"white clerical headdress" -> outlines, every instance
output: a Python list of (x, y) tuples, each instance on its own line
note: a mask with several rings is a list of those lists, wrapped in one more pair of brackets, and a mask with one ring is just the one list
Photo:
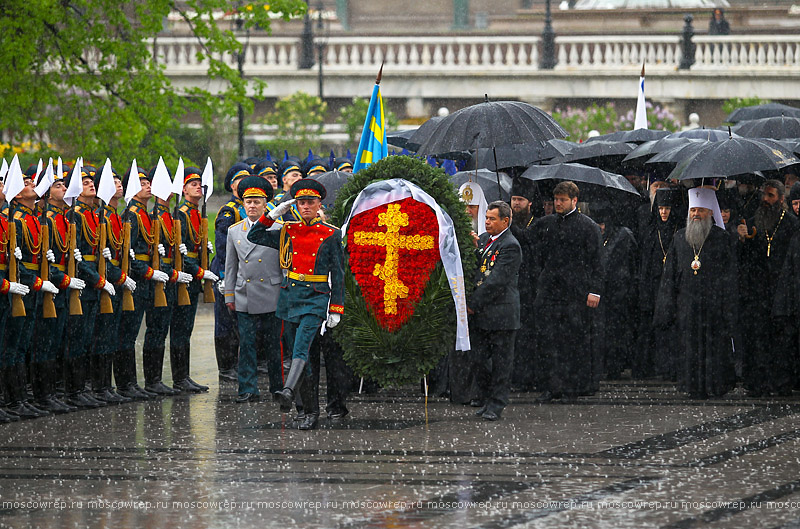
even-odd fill
[(485, 222), (487, 207), (488, 205), (483, 193), (482, 188), (475, 182), (468, 182), (461, 185), (458, 191), (461, 201), (470, 206), (479, 206), (477, 220), (477, 233), (480, 235), (485, 232)]
[(722, 218), (715, 190), (711, 188), (698, 187), (689, 190), (689, 208), (704, 208), (712, 211), (715, 223), (720, 227), (724, 229), (725, 227)]

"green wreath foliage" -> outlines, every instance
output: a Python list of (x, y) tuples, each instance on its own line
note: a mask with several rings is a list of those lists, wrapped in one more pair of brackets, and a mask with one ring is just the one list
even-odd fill
[[(455, 339), (456, 325), (455, 309), (447, 277), (440, 261), (431, 274), (428, 283), (411, 319), (393, 334), (381, 327), (363, 297), (359, 285), (347, 265), (345, 273), (345, 310), (340, 324), (333, 329), (334, 337), (343, 349), (345, 360), (357, 375), (371, 378), (384, 387), (394, 387), (417, 382), (435, 367), (442, 357), (452, 350)], [(416, 184), (428, 193), (453, 220), (460, 251), (466, 289), (471, 291), (471, 281), (476, 265), (471, 234), (471, 220), (444, 170), (433, 168), (423, 161), (409, 156), (390, 156), (357, 173), (339, 190), (332, 214), (333, 223), (340, 226), (347, 217), (358, 194), (370, 183), (381, 180), (401, 178)]]

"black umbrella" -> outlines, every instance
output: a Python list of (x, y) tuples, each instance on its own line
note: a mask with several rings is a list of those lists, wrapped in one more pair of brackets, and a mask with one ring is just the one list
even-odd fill
[(322, 201), (322, 205), (327, 208), (333, 206), (339, 190), (353, 174), (351, 173), (342, 172), (337, 170), (333, 170), (314, 177), (314, 180), (316, 180), (324, 185), (326, 190), (326, 198)]
[(598, 141), (611, 141), (635, 143), (640, 144), (646, 142), (660, 139), (669, 135), (670, 131), (661, 130), (640, 129), (619, 131), (586, 139), (586, 143)]
[(535, 181), (550, 180), (568, 180), (579, 183), (589, 184), (596, 187), (622, 191), (639, 196), (639, 191), (625, 178), (621, 175), (604, 171), (598, 168), (576, 163), (564, 163), (556, 165), (535, 165), (528, 168), (520, 177)]
[(600, 168), (609, 171), (613, 171), (618, 168), (621, 161), (632, 151), (637, 147), (636, 144), (621, 142), (598, 141), (585, 143), (575, 145), (570, 152), (553, 158), (547, 162), (551, 166), (559, 163), (566, 163), (577, 162), (586, 165)]
[(396, 147), (403, 148), (408, 148), (408, 142), (412, 135), (417, 132), (418, 129), (414, 129), (398, 130), (399, 131), (388, 132), (386, 135), (386, 140), (387, 144), (392, 145)]
[(436, 116), (429, 119), (418, 128), (413, 130), (411, 134), (405, 139), (405, 144), (401, 146), (396, 143), (389, 142), (387, 134), (387, 143), (406, 148), (412, 151), (417, 151), (420, 145), (429, 139), (431, 134), (437, 125), (444, 117)]
[(768, 140), (758, 140), (747, 138), (732, 138), (721, 142), (713, 142), (700, 149), (690, 157), (684, 160), (670, 173), (669, 178), (682, 180), (689, 179), (718, 178), (726, 178), (744, 174), (750, 174), (760, 171), (778, 170), (789, 165), (798, 163), (798, 158), (788, 149), (774, 141)]
[(666, 137), (659, 140), (652, 141), (641, 144), (628, 154), (622, 161), (625, 164), (632, 165), (641, 164), (658, 154), (688, 145), (694, 143), (705, 143), (700, 140), (678, 137), (679, 138)]
[(700, 150), (712, 143), (699, 140), (695, 140), (685, 144), (674, 147), (657, 154), (645, 162), (645, 168), (649, 171), (666, 176), (672, 172), (676, 166), (693, 155)]
[(685, 138), (709, 141), (722, 141), (732, 137), (740, 137), (736, 134), (732, 134), (729, 130), (698, 128), (684, 131), (676, 132), (669, 135), (664, 139)]
[[(538, 143), (531, 145), (516, 145), (497, 147), (494, 153), (491, 148), (482, 148), (473, 153), (471, 157), (471, 162), (468, 167), (475, 167), (493, 170), (514, 167), (526, 167), (536, 162), (547, 160), (566, 153), (576, 144), (563, 140), (555, 139), (542, 143)], [(495, 166), (495, 153), (497, 161), (497, 166)]]
[[(457, 172), (448, 178), (456, 190), (463, 184), (468, 181), (476, 183), (480, 186), (483, 191), (487, 203), (497, 200), (501, 200), (506, 202), (510, 201), (512, 185), (512, 178), (503, 172), (498, 173), (484, 169), (477, 170)], [(500, 190), (499, 192), (497, 183), (498, 175), (500, 180)]]
[(800, 137), (800, 117), (792, 117), (778, 116), (740, 122), (734, 129), (741, 136), (752, 138), (763, 138), (780, 139)]
[(726, 122), (733, 123), (737, 123), (748, 120), (752, 120), (770, 117), (777, 117), (781, 116), (794, 117), (800, 117), (800, 109), (783, 104), (773, 103), (768, 103), (760, 105), (744, 107), (736, 109), (727, 117)]

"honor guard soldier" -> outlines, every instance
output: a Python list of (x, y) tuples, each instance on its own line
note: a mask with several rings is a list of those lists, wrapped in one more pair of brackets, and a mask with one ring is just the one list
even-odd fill
[(324, 161), (320, 158), (316, 156), (306, 161), (303, 165), (303, 172), (306, 178), (313, 178), (329, 171), (327, 166)]
[(276, 164), (270, 160), (263, 160), (257, 164), (253, 170), (254, 174), (268, 181), (273, 189), (273, 197), (280, 184), (278, 179), (277, 168)]
[(165, 283), (170, 279), (167, 274), (151, 267), (154, 238), (154, 224), (145, 206), (151, 197), (151, 177), (142, 171), (132, 174), (128, 171), (123, 180), (123, 185), (127, 189), (129, 178), (140, 178), (141, 190), (131, 198), (122, 220), (131, 222), (130, 253), (131, 257), (129, 275), (138, 285), (133, 293), (134, 311), (123, 312), (121, 316), (119, 346), (114, 358), (114, 373), (118, 393), (126, 397), (141, 400), (148, 399), (156, 395), (139, 387), (137, 383), (135, 356), (135, 343), (145, 311), (153, 304), (155, 282)]
[(224, 181), (224, 187), (226, 191), (231, 192), (231, 197), (219, 210), (215, 220), (215, 255), (210, 266), (210, 270), (221, 278), (219, 285), (220, 295), (216, 296), (214, 308), (215, 322), (214, 332), (215, 348), (220, 380), (233, 382), (237, 380), (236, 366), (238, 358), (239, 340), (237, 329), (236, 315), (228, 310), (224, 301), (224, 284), (226, 260), (226, 247), (228, 228), (246, 217), (242, 201), (238, 193), (239, 181), (251, 175), (251, 170), (249, 165), (243, 162), (236, 162), (227, 172)]
[(334, 169), (342, 172), (353, 173), (353, 164), (351, 160), (346, 157), (335, 158)]
[(258, 377), (259, 367), (263, 361), (269, 377), (270, 392), (274, 394), (282, 389), (280, 350), (280, 322), (275, 315), (282, 276), (277, 250), (253, 243), (247, 239), (247, 234), (266, 210), (266, 204), (272, 197), (273, 189), (269, 182), (257, 176), (252, 176), (243, 180), (239, 187), (245, 205), (247, 218), (229, 228), (227, 246), (226, 274), (229, 279), (225, 289), (225, 299), (228, 309), (236, 312), (240, 341), (238, 377), (239, 381), (237, 403), (259, 401)]
[[(300, 161), (295, 157), (289, 157), (280, 164), (278, 172), (281, 189), (276, 194), (272, 201), (267, 204), (267, 211), (270, 212), (281, 202), (285, 195), (291, 188), (294, 183), (304, 178), (301, 167)], [(280, 222), (291, 221), (298, 221), (302, 220), (299, 214), (297, 207), (293, 205), (290, 209), (286, 209), (280, 218), (276, 219)]]
[[(8, 208), (5, 204), (4, 183), (0, 178), (0, 204), (3, 210), (0, 214), (0, 341), (5, 337), (6, 322), (11, 310), (9, 300), (11, 295), (27, 295), (30, 291), (29, 287), (21, 283), (8, 281), (9, 254), (8, 223)], [(4, 392), (0, 391), (0, 423), (4, 423), (19, 420), (19, 415), (9, 413), (4, 410), (5, 403), (2, 396)], [(0, 349), (0, 368), (2, 372), (2, 384), (7, 385), (6, 367), (7, 363), (7, 350)]]
[(180, 205), (177, 220), (181, 220), (181, 235), (183, 243), (178, 247), (184, 256), (183, 271), (195, 278), (188, 286), (190, 305), (184, 306), (176, 306), (173, 311), (170, 327), (170, 352), (173, 382), (173, 387), (182, 391), (195, 392), (208, 390), (208, 386), (199, 384), (190, 378), (190, 341), (195, 319), (199, 295), (203, 290), (202, 280), (218, 281), (219, 277), (209, 270), (204, 270), (200, 265), (200, 251), (213, 251), (210, 241), (207, 248), (202, 248), (201, 227), (201, 219), (198, 206), (204, 194), (201, 177), (201, 170), (190, 167), (185, 169), (183, 193), (184, 199)]
[(81, 257), (77, 264), (78, 277), (87, 283), (88, 288), (84, 289), (81, 296), (82, 315), (70, 315), (68, 319), (68, 355), (65, 359), (65, 388), (67, 403), (78, 407), (93, 406), (105, 406), (106, 403), (95, 398), (85, 387), (86, 377), (89, 370), (96, 319), (101, 291), (103, 290), (113, 297), (116, 291), (113, 285), (99, 275), (97, 265), (98, 253), (103, 250), (98, 248), (100, 233), (99, 219), (95, 210), (96, 190), (94, 184), (94, 178), (97, 172), (95, 168), (87, 165), (82, 167), (80, 175), (73, 171), (70, 178), (81, 178), (82, 192), (76, 199), (73, 209), (78, 252)]
[(16, 232), (15, 253), (19, 271), (19, 282), (30, 288), (33, 292), (23, 298), (25, 315), (19, 316), (9, 315), (6, 324), (6, 343), (3, 359), (3, 370), (5, 386), (9, 396), (8, 411), (23, 418), (31, 418), (51, 414), (29, 403), (26, 391), (26, 374), (25, 357), (34, 334), (34, 324), (36, 312), (41, 302), (43, 293), (58, 294), (58, 288), (49, 281), (42, 280), (39, 274), (41, 265), (41, 224), (33, 212), (37, 197), (32, 176), (26, 173), (23, 177), (24, 186), (13, 202), (10, 209)]
[[(106, 247), (101, 249), (106, 262), (105, 279), (115, 285), (115, 294), (111, 298), (113, 313), (98, 314), (95, 330), (95, 349), (92, 358), (92, 386), (95, 398), (111, 404), (128, 402), (132, 399), (118, 394), (113, 388), (111, 380), (114, 354), (119, 346), (119, 329), (122, 313), (122, 299), (124, 290), (135, 291), (136, 283), (121, 268), (123, 245), (123, 223), (117, 212), (118, 201), (125, 194), (119, 175), (112, 170), (112, 176), (117, 191), (107, 204), (103, 204), (97, 211), (100, 224), (106, 226)], [(96, 190), (100, 184), (100, 171), (94, 177)]]
[[(191, 276), (174, 269), (174, 258), (176, 245), (173, 218), (169, 206), (169, 201), (156, 196), (151, 217), (154, 230), (160, 230), (159, 243), (157, 247), (160, 270), (170, 277), (163, 287), (167, 305), (160, 307), (150, 304), (145, 310), (145, 332), (142, 357), (146, 391), (164, 396), (171, 396), (179, 394), (180, 390), (171, 388), (162, 382), (166, 338), (169, 330), (171, 317), (177, 303), (177, 283), (189, 284)], [(151, 183), (155, 179), (155, 166), (149, 173)]]
[(63, 198), (66, 192), (65, 175), (55, 173), (52, 185), (42, 198), (41, 202), (44, 206), (44, 214), (40, 219), (40, 224), (48, 226), (48, 249), (45, 256), (49, 263), (49, 281), (59, 288), (59, 293), (53, 297), (56, 317), (44, 317), (42, 308), (37, 309), (35, 325), (36, 333), (34, 340), (35, 361), (34, 378), (34, 393), (38, 407), (54, 413), (61, 413), (77, 410), (76, 406), (63, 402), (55, 396), (56, 379), (59, 373), (58, 364), (59, 353), (66, 340), (66, 326), (68, 319), (68, 303), (69, 289), (83, 290), (86, 282), (76, 277), (69, 277), (66, 273), (67, 259), (70, 255), (69, 224), (65, 214), (68, 207)]
[[(306, 417), (299, 425), (300, 429), (314, 429), (318, 426), (319, 405), (310, 367), (308, 363), (311, 345), (323, 322), (327, 321), (327, 327), (331, 328), (338, 324), (343, 312), (344, 295), (343, 274), (343, 255), (340, 230), (334, 226), (324, 223), (318, 215), (322, 200), (327, 195), (324, 186), (313, 179), (301, 179), (291, 187), (292, 200), (282, 203), (261, 217), (248, 234), (249, 241), (278, 249), (280, 253), (280, 265), (286, 272), (281, 285), (276, 314), (283, 322), (284, 342), (292, 346), (292, 363), (282, 391), (276, 394), (282, 407), (289, 407), (294, 399), (294, 391), (299, 389)], [(285, 223), (280, 231), (268, 229), (296, 203), (302, 221)]]

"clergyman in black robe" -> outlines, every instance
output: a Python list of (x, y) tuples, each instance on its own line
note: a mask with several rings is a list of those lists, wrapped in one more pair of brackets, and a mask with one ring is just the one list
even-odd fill
[(733, 358), (732, 338), (737, 321), (736, 316), (738, 304), (736, 255), (735, 243), (726, 231), (713, 223), (711, 201), (717, 207), (713, 189), (693, 189), (689, 191), (690, 209), (687, 227), (676, 233), (667, 257), (657, 300), (654, 325), (663, 327), (676, 322), (680, 341), (679, 388), (693, 398), (705, 398), (723, 395), (734, 388), (736, 381)]
[(602, 280), (600, 266), (600, 251), (602, 244), (600, 229), (594, 221), (577, 211), (578, 189), (574, 183), (565, 180), (556, 186), (553, 193), (556, 213), (534, 221), (534, 244), (537, 249), (535, 269), (539, 271), (534, 304), (536, 315), (536, 370), (537, 386), (542, 392), (539, 400), (544, 402), (563, 397), (568, 399), (593, 393), (591, 334), (591, 311), (598, 306), (602, 293)]

